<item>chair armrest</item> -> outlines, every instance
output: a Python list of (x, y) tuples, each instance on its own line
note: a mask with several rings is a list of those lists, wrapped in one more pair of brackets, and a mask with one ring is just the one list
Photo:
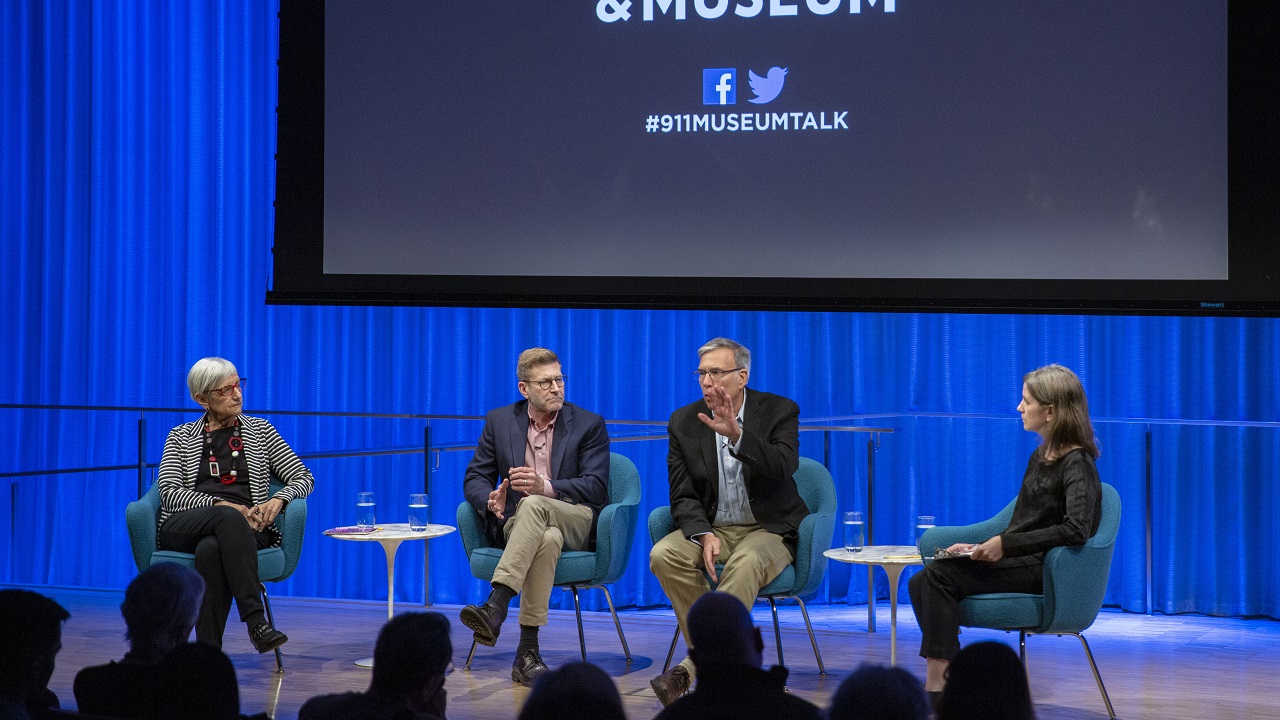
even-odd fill
[(917, 547), (926, 563), (931, 562), (930, 558), (934, 547), (946, 548), (955, 543), (965, 543), (970, 544), (984, 542), (996, 535), (1007, 526), (1007, 518), (996, 517), (974, 524), (959, 526), (937, 526), (925, 532), (917, 543)]
[(281, 581), (289, 577), (295, 570), (300, 559), (305, 535), (304, 531), (308, 512), (307, 500), (303, 498), (297, 498), (287, 503), (284, 510), (277, 518), (275, 523), (281, 534), (281, 548), (285, 556), (284, 573), (273, 581)]
[(149, 567), (153, 555), (157, 550), (157, 540), (156, 509), (144, 498), (128, 503), (126, 510), (126, 520), (132, 552), (139, 573)]
[(625, 571), (634, 539), (638, 509), (635, 504), (615, 503), (604, 507), (598, 517), (595, 552), (596, 563), (594, 577), (597, 584), (606, 584), (615, 582)]
[(831, 545), (834, 533), (835, 513), (810, 513), (802, 522), (798, 531), (798, 542), (795, 560), (795, 583), (792, 594), (798, 596), (809, 596), (818, 590), (824, 578), (827, 561), (823, 554)]
[(658, 506), (650, 514), (647, 521), (651, 543), (655, 545), (673, 530), (672, 518), (669, 506)]
[(463, 501), (457, 508), (456, 516), (458, 528), (468, 558), (478, 548), (489, 546), (482, 525), (482, 519), (470, 503)]
[(1101, 547), (1076, 546), (1053, 548), (1046, 553), (1044, 563), (1044, 623), (1035, 631), (1042, 633), (1067, 632), (1080, 632), (1092, 625), (1105, 599), (1114, 544)]

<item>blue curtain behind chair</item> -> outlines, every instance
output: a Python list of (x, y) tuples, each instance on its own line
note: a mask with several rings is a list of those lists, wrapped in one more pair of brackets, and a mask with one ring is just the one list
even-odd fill
[[(152, 3), (147, 2), (10, 2), (0, 14), (0, 311), (7, 344), (2, 403), (193, 407), (184, 390), (185, 371), (197, 358), (214, 353), (233, 359), (248, 380), (247, 408), (472, 415), (514, 400), (514, 356), (535, 343), (559, 351), (570, 379), (569, 398), (614, 419), (665, 419), (673, 408), (697, 398), (694, 349), (716, 334), (736, 337), (755, 351), (751, 385), (795, 397), (807, 418), (886, 413), (862, 424), (893, 427), (877, 451), (876, 542), (910, 544), (916, 514), (934, 514), (941, 523), (965, 523), (992, 515), (1015, 493), (1034, 438), (1022, 431), (1014, 413), (1023, 372), (1048, 362), (1065, 363), (1083, 375), (1095, 417), (1270, 423), (1280, 420), (1280, 321), (1257, 319), (741, 312), (269, 307), (262, 300), (270, 283), (277, 36), (275, 5), (243, 2)], [(1280, 617), (1280, 572), (1274, 552), (1280, 515), (1276, 426), (1151, 425), (1155, 610)], [(137, 495), (135, 474), (118, 471), (15, 479), (0, 495), (0, 544), (7, 546), (0, 582), (121, 588), (133, 575), (123, 519), (123, 505)], [(324, 527), (350, 523), (355, 491), (376, 490), (383, 519), (401, 520), (403, 498), (424, 482), (421, 456), (311, 461), (317, 480), (303, 563), (280, 591), (299, 596), (386, 599), (384, 564), (378, 550), (322, 537)], [(4, 411), (6, 471), (130, 463), (136, 458), (138, 413)], [(1121, 490), (1125, 511), (1107, 603), (1145, 611), (1145, 423), (1099, 422), (1102, 476)], [(299, 452), (421, 444), (424, 422), (271, 417)], [(455, 535), (430, 542), (431, 598), (452, 604), (481, 597)], [(843, 509), (865, 509), (866, 436), (835, 435), (831, 463)], [(641, 518), (665, 499), (665, 441), (614, 444), (638, 464), (644, 480)], [(468, 452), (445, 452), (431, 475), (434, 521), (450, 523)], [(627, 575), (613, 590), (620, 604), (654, 605), (666, 601), (649, 571), (642, 530)], [(405, 545), (397, 573), (397, 599), (422, 600), (422, 547)], [(865, 578), (835, 564), (818, 601), (865, 601)], [(147, 459), (156, 461), (167, 429), (197, 414), (147, 414)], [(434, 422), (435, 443), (471, 444), (480, 431), (476, 422)], [(822, 435), (805, 433), (801, 450), (821, 459)], [(613, 426), (615, 436), (647, 429)]]

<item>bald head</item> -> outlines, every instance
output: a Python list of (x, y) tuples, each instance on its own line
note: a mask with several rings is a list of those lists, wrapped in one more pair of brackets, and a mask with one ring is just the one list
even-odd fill
[(736, 597), (723, 592), (714, 591), (703, 594), (690, 609), (687, 622), (692, 648), (689, 655), (698, 666), (713, 664), (744, 664), (759, 668), (762, 663), (763, 642), (759, 629), (754, 626), (748, 610)]

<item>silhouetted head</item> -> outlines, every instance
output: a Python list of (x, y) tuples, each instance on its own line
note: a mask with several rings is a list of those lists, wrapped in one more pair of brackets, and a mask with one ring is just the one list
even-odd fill
[(570, 662), (557, 669), (546, 672), (537, 680), (518, 716), (518, 720), (626, 720), (620, 694), (612, 679), (599, 667), (587, 662)]
[(120, 609), (127, 627), (126, 636), (131, 645), (129, 660), (156, 664), (171, 649), (186, 642), (196, 622), (205, 589), (204, 580), (195, 570), (173, 563), (151, 565), (128, 584)]
[(938, 714), (938, 720), (1036, 720), (1025, 669), (1015, 651), (1005, 644), (993, 641), (982, 641), (963, 647), (951, 661), (947, 670), (947, 680)]
[(753, 625), (750, 613), (740, 600), (724, 592), (713, 591), (704, 594), (694, 603), (689, 612), (687, 624), (692, 646), (689, 653), (696, 666), (719, 664), (739, 664), (758, 668), (762, 665), (763, 641), (759, 629)]
[(828, 714), (828, 720), (927, 720), (930, 713), (929, 704), (919, 679), (902, 669), (869, 664), (864, 664), (841, 683), (833, 696)]
[(70, 614), (55, 601), (45, 596), (26, 590), (0, 590), (0, 638), (3, 638), (4, 648), (0, 653), (0, 697), (29, 704), (42, 698), (55, 666), (55, 658), (61, 647), (61, 627)]
[(452, 652), (449, 620), (439, 612), (414, 612), (399, 615), (390, 620), (382, 627), (375, 646), (371, 690), (389, 695), (418, 694), (425, 687), (441, 684), (451, 662)]

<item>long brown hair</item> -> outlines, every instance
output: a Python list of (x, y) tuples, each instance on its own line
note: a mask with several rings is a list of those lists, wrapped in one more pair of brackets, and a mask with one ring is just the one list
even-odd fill
[(1086, 395), (1081, 382), (1077, 375), (1066, 367), (1056, 364), (1050, 364), (1027, 373), (1023, 379), (1029, 395), (1042, 405), (1052, 405), (1055, 410), (1054, 419), (1042, 429), (1041, 458), (1047, 462), (1057, 461), (1069, 448), (1079, 446), (1096, 458), (1100, 455), (1089, 415)]

